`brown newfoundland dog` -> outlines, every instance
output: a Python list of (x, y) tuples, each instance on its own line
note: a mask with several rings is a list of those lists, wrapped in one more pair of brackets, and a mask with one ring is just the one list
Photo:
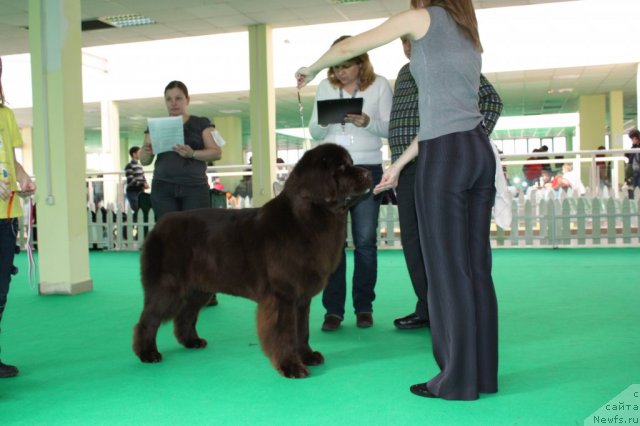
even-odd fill
[(322, 144), (304, 154), (291, 173), (281, 193), (262, 207), (237, 210), (204, 209), (166, 214), (146, 237), (141, 254), (141, 275), (144, 292), (144, 305), (139, 322), (134, 328), (133, 349), (142, 362), (156, 363), (163, 359), (156, 346), (157, 331), (161, 323), (173, 319), (176, 339), (187, 348), (204, 348), (208, 342), (197, 335), (196, 324), (199, 313), (214, 293), (220, 292), (249, 298), (257, 302), (257, 328), (262, 348), (276, 369), (285, 377), (302, 378), (309, 375), (308, 366), (324, 363), (323, 355), (309, 347), (309, 311), (312, 297), (323, 290), (331, 273), (337, 268), (344, 243), (347, 209), (371, 189), (371, 177), (366, 169), (354, 166), (349, 153), (337, 144)]

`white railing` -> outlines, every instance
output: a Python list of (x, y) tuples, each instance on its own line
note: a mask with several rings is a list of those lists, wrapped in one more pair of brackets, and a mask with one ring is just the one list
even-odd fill
[[(611, 188), (601, 186), (594, 157), (603, 151), (594, 151), (562, 154), (574, 156), (573, 161), (589, 163), (590, 169), (586, 195), (580, 196), (576, 193), (536, 188), (511, 187), (513, 192), (512, 211), (513, 219), (510, 228), (502, 229), (492, 223), (491, 244), (495, 247), (548, 247), (571, 246), (640, 246), (640, 189), (636, 188), (630, 199), (627, 187), (617, 182), (618, 167), (624, 167), (626, 160), (623, 154), (640, 150), (607, 152), (610, 157), (598, 157), (597, 161), (609, 161), (613, 162)], [(152, 211), (139, 211), (136, 222), (124, 199), (124, 177), (122, 173), (105, 174), (101, 177), (116, 183), (120, 190), (117, 194), (118, 201), (105, 203), (96, 208), (93, 202), (93, 194), (89, 183), (87, 216), (88, 222), (89, 248), (111, 250), (138, 250), (145, 235), (156, 224)], [(389, 204), (381, 206), (379, 221), (379, 248), (401, 248), (397, 206)], [(224, 208), (243, 208), (251, 206), (251, 198), (234, 197), (227, 193), (221, 198), (212, 199), (212, 206)], [(241, 176), (247, 173), (246, 166), (234, 166), (237, 171), (223, 170), (209, 171), (210, 176)], [(505, 164), (518, 167), (527, 161), (517, 159), (518, 156), (506, 156)], [(24, 248), (26, 236), (25, 221), (22, 221), (19, 243)], [(348, 226), (347, 244), (352, 246), (353, 240)], [(551, 163), (572, 160), (566, 157), (561, 160), (545, 160)], [(98, 178), (92, 175), (87, 182), (95, 182)], [(545, 161), (531, 160), (532, 164)]]
[[(634, 199), (623, 198), (579, 196), (551, 190), (529, 191), (526, 195), (521, 191), (512, 202), (512, 226), (503, 230), (492, 223), (491, 242), (493, 247), (548, 247), (571, 246), (640, 246), (640, 189), (636, 189)], [(134, 222), (132, 210), (124, 212), (111, 208), (101, 208), (97, 213), (87, 210), (89, 248), (104, 250), (138, 250), (148, 231), (156, 224), (153, 211), (144, 212), (141, 208)], [(401, 248), (397, 206), (389, 204), (381, 206), (379, 221), (379, 248)], [(238, 200), (228, 199), (226, 208), (249, 208), (251, 200), (247, 198)], [(18, 243), (24, 248), (27, 233), (23, 223)], [(347, 245), (352, 246), (353, 240), (348, 226)]]

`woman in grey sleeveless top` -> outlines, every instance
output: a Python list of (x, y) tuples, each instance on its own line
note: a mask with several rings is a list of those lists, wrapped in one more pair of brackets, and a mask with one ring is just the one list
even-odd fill
[(406, 164), (417, 157), (416, 186), (415, 198), (421, 244), (429, 284), (428, 301), (434, 355), (440, 371), (428, 381), (411, 386), (410, 391), (419, 396), (455, 400), (474, 400), (482, 393), (497, 393), (498, 340), (496, 295), (491, 275), (491, 252), (489, 238), (492, 208), (495, 196), (495, 161), (478, 106), (482, 48), (479, 38), (475, 13), (471, 0), (411, 0), (412, 9), (392, 17), (374, 29), (348, 39), (334, 46), (308, 67), (300, 68), (296, 74), (299, 89), (309, 83), (320, 70), (404, 36), (412, 40), (411, 71), (418, 86), (421, 129), (418, 135), (409, 147), (385, 172), (375, 191), (381, 191), (397, 185), (399, 173)]

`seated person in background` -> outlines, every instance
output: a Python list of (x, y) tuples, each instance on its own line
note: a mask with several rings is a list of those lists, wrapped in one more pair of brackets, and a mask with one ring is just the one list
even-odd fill
[(553, 178), (550, 182), (550, 184), (551, 188), (555, 190), (562, 189), (566, 190), (569, 188), (571, 188), (571, 184), (568, 180), (564, 178), (562, 172), (558, 172)]
[(568, 162), (563, 164), (562, 171), (562, 178), (568, 182), (573, 191), (577, 191), (578, 194), (582, 196), (587, 192), (581, 180), (579, 173), (573, 169), (573, 163)]
[[(542, 163), (541, 165), (542, 169), (551, 172), (551, 164), (547, 163)], [(548, 152), (549, 149), (547, 145), (543, 145), (539, 148), (538, 152)], [(549, 160), (549, 157), (545, 156), (543, 157), (538, 157), (539, 160)]]
[[(541, 174), (543, 168), (542, 164), (531, 163), (523, 165), (523, 173), (526, 180), (530, 188), (531, 187), (536, 185)], [(534, 160), (538, 158), (534, 156), (526, 159), (529, 160)], [(534, 153), (540, 152), (540, 149), (534, 149), (533, 152)]]
[(544, 169), (543, 168), (538, 184), (539, 188), (545, 189), (545, 188), (549, 189), (553, 188), (552, 183), (553, 175), (552, 177), (551, 171)]
[(238, 196), (243, 197), (252, 197), (252, 175), (242, 176), (242, 179), (236, 187), (232, 195), (236, 197)]
[(212, 190), (213, 189), (223, 192), (225, 189), (225, 188), (221, 181), (219, 177), (215, 177), (213, 180)]

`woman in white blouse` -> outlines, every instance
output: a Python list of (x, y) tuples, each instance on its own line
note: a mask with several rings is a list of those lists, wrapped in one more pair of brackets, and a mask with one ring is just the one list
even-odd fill
[[(387, 138), (392, 100), (392, 92), (389, 82), (383, 77), (375, 74), (367, 53), (363, 53), (328, 69), (327, 78), (319, 84), (316, 94), (316, 101), (343, 98), (363, 98), (362, 114), (347, 114), (342, 123), (323, 126), (318, 123), (317, 103), (315, 104), (309, 127), (311, 136), (316, 141), (337, 143), (345, 147), (350, 153), (355, 164), (370, 170), (373, 179), (372, 186), (377, 185), (382, 175), (382, 138)], [(370, 193), (350, 209), (352, 233), (355, 247), (352, 292), (353, 304), (358, 327), (364, 328), (373, 326), (372, 307), (375, 296), (374, 290), (377, 278), (377, 230), (379, 210), (382, 196)], [(346, 265), (344, 251), (342, 260), (336, 272), (330, 277), (328, 285), (323, 294), (323, 302), (326, 312), (322, 330), (333, 331), (338, 329), (344, 317), (346, 293)], [(342, 36), (336, 40), (334, 44), (348, 37)]]

